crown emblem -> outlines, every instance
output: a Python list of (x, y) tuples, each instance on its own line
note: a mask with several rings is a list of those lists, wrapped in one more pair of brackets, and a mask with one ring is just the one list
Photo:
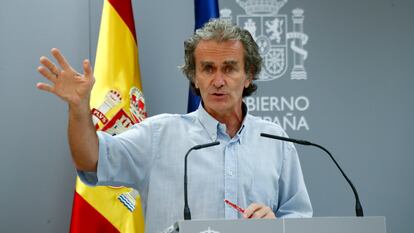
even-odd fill
[(277, 15), (279, 10), (287, 3), (287, 0), (236, 0), (237, 3), (245, 10), (248, 15), (254, 15), (258, 14), (263, 15)]
[(224, 8), (220, 10), (220, 18), (226, 20), (231, 21), (232, 19), (231, 13), (232, 13), (230, 9)]

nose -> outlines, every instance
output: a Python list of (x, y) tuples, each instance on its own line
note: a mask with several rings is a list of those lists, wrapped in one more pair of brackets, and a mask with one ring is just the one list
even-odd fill
[(213, 79), (213, 83), (212, 83), (214, 87), (219, 88), (220, 88), (225, 85), (224, 74), (223, 76), (222, 72), (217, 72)]

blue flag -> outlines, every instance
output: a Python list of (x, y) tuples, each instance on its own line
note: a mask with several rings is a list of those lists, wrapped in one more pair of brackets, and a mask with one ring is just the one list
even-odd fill
[[(219, 13), (218, 0), (194, 0), (195, 18), (195, 30), (202, 27), (202, 26), (212, 18), (219, 18)], [(190, 87), (188, 101), (188, 107), (187, 112), (191, 112), (196, 110), (198, 108), (200, 101), (200, 97), (196, 95), (192, 92)]]

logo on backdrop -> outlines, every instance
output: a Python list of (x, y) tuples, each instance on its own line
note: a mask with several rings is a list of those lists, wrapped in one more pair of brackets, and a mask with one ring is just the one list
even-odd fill
[[(237, 24), (250, 32), (259, 47), (260, 53), (263, 59), (263, 70), (259, 77), (259, 81), (267, 81), (276, 79), (281, 77), (286, 73), (290, 59), (294, 63), (290, 75), (291, 79), (299, 79), (297, 80), (307, 79), (307, 75), (304, 63), (307, 58), (308, 54), (304, 47), (308, 40), (308, 36), (303, 32), (304, 14), (304, 10), (299, 8), (292, 10), (291, 20), (293, 32), (288, 32), (289, 19), (287, 14), (279, 14), (279, 10), (287, 3), (287, 0), (235, 0), (245, 11), (246, 15), (237, 15)], [(222, 18), (232, 20), (231, 9), (222, 9), (220, 13)], [(293, 54), (293, 58), (289, 59), (289, 48)]]
[[(303, 32), (304, 24), (304, 9), (296, 8), (291, 11), (291, 15), (283, 14), (279, 14), (280, 10), (284, 7), (288, 0), (234, 0), (244, 10), (245, 14), (240, 14), (236, 16), (236, 24), (249, 31), (258, 45), (260, 53), (263, 59), (262, 71), (259, 77), (258, 81), (270, 81), (285, 77), (295, 80), (307, 80), (308, 76), (305, 67), (305, 62), (308, 57), (308, 52), (304, 49), (308, 41), (308, 36)], [(263, 119), (275, 122), (280, 125), (286, 130), (309, 130), (309, 126), (303, 114), (308, 108), (310, 103), (308, 97), (300, 95), (287, 97), (281, 96), (269, 96), (247, 97), (245, 101), (249, 111), (255, 111), (259, 112)], [(225, 8), (220, 11), (220, 18), (233, 21), (232, 10)], [(276, 116), (268, 114), (271, 112), (277, 112)], [(290, 27), (292, 31), (288, 31)]]
[(220, 232), (212, 230), (211, 229), (209, 226), (208, 229), (204, 231), (199, 232), (202, 233), (220, 233)]

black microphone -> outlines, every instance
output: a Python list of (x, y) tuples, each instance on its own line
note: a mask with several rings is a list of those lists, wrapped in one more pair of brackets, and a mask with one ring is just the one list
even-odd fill
[(219, 141), (215, 141), (210, 143), (193, 146), (193, 147), (189, 149), (185, 156), (185, 160), (184, 177), (184, 220), (191, 220), (191, 215), (190, 210), (188, 205), (187, 186), (187, 158), (191, 151), (193, 150), (197, 150), (213, 146), (219, 145), (220, 143)]
[(319, 148), (326, 152), (330, 157), (340, 171), (343, 176), (349, 184), (351, 187), (355, 197), (356, 202), (355, 206), (356, 216), (359, 217), (363, 217), (363, 209), (359, 199), (358, 193), (356, 189), (351, 181), (346, 175), (332, 155), (329, 151), (320, 145), (307, 141), (303, 140), (299, 140), (290, 138), (273, 135), (264, 133), (259, 134), (263, 137), (265, 137), (283, 141), (286, 141), (296, 143), (301, 145), (314, 146)]

